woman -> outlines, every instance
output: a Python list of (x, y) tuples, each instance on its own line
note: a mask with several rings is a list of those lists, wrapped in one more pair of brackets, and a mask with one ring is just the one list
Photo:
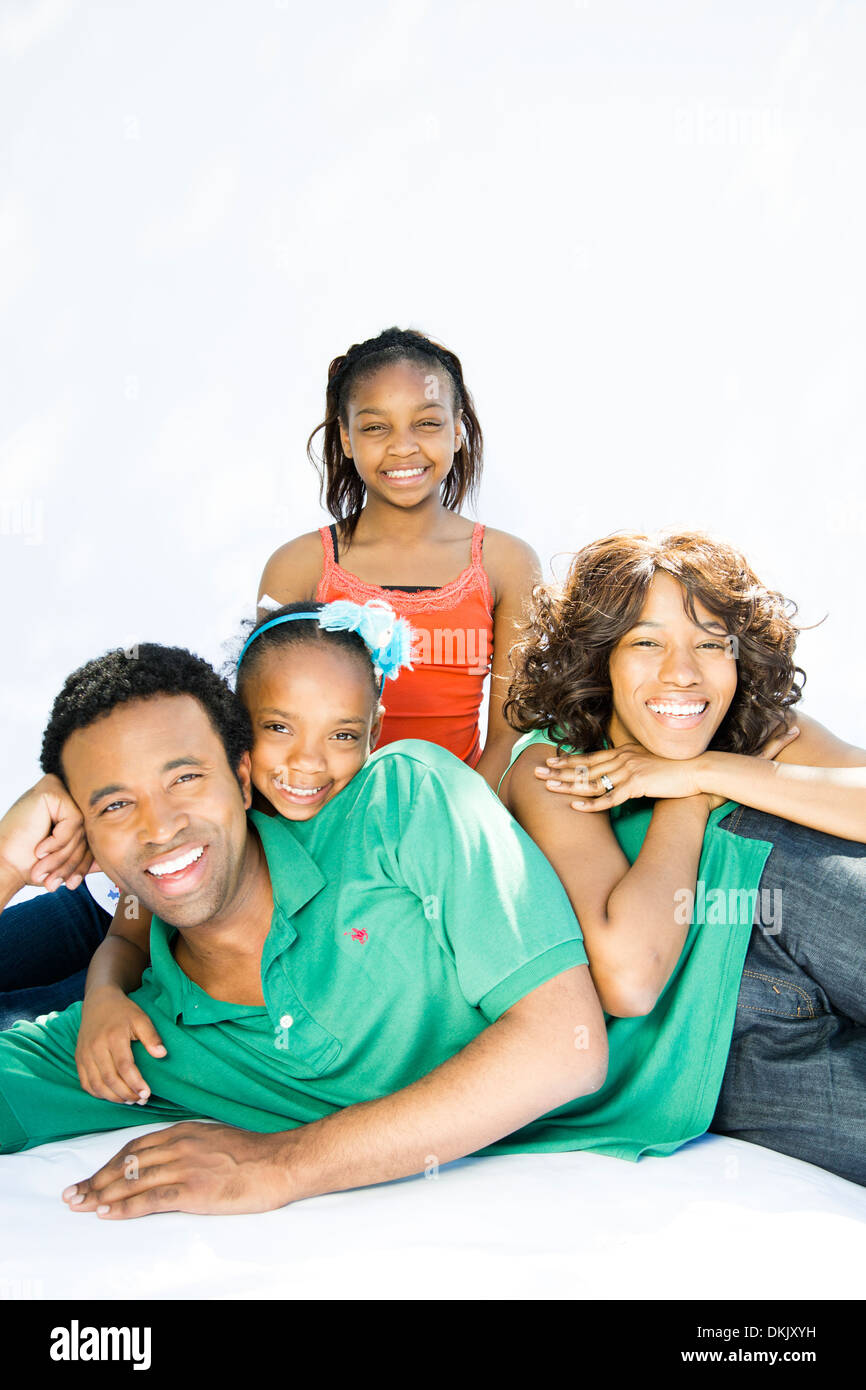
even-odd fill
[(762, 584), (738, 551), (693, 533), (654, 538), (626, 532), (588, 546), (575, 557), (562, 595), (539, 590), (526, 631), (513, 656), (515, 675), (505, 707), (509, 720), (526, 735), (516, 743), (499, 795), (557, 869), (583, 929), (596, 988), (610, 1021), (612, 1125), (618, 1097), (647, 1096), (643, 1150), (666, 1151), (710, 1127), (817, 1163), (866, 1184), (866, 953), (863, 949), (866, 817), (866, 753), (790, 709), (800, 700), (791, 604)]

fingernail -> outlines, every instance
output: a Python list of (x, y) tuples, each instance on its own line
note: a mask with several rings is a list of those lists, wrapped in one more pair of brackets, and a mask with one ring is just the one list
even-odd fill
[(578, 801), (580, 800), (571, 802), (572, 807), (577, 808), (582, 808), (587, 804), (583, 801)]
[(546, 783), (550, 787), (560, 787), (563, 783), (559, 780), (555, 779), (551, 779)]
[(70, 1200), (70, 1205), (74, 1206), (83, 1203), (85, 1199), (85, 1194), (79, 1194)]
[(131, 1106), (135, 1104), (136, 1104), (136, 1102), (129, 1100), (125, 1100), (123, 1103), (126, 1105)]
[(77, 1193), (77, 1185), (72, 1185), (63, 1191), (61, 1195), (63, 1200), (68, 1200)]
[(110, 1205), (99, 1205), (96, 1210), (98, 1215), (104, 1215), (110, 1212)]
[(535, 770), (536, 776), (543, 778), (547, 778), (550, 774), (548, 768), (537, 767)]
[(559, 758), (550, 758), (546, 760), (548, 765), (554, 767), (558, 767), (563, 765), (564, 760)]

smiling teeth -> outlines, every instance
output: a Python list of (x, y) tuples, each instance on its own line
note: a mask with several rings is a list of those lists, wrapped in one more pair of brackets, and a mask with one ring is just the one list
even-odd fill
[(201, 857), (204, 851), (203, 847), (199, 847), (173, 861), (167, 861), (151, 867), (146, 871), (151, 875), (159, 877), (178, 872), (195, 862)]
[(386, 476), (396, 478), (400, 478), (413, 477), (422, 475), (425, 470), (424, 468), (412, 468), (414, 469), (391, 470), (386, 470)]
[(291, 787), (284, 783), (284, 789), (291, 794), (309, 797), (313, 797), (322, 791), (324, 787), (309, 788)]
[(700, 714), (707, 708), (708, 702), (701, 702), (690, 704), (675, 704), (646, 702), (652, 711), (663, 715), (687, 717)]

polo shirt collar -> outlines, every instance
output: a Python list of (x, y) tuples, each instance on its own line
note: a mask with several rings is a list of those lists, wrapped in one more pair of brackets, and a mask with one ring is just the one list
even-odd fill
[[(275, 912), (289, 919), (309, 902), (326, 884), (326, 879), (317, 863), (293, 835), (291, 823), (281, 816), (270, 816), (258, 811), (252, 811), (247, 814), (260, 837), (268, 866), (274, 901)], [(292, 941), (297, 934), (288, 922)]]
[[(291, 921), (292, 917), (322, 890), (327, 882), (318, 865), (294, 837), (289, 823), (284, 818), (251, 811), (248, 815), (260, 837), (268, 866), (274, 903), (271, 927), (263, 952), (262, 974), (271, 959), (293, 944), (298, 934)], [(215, 999), (190, 980), (175, 962), (170, 948), (176, 929), (154, 916), (151, 934), (151, 964), (154, 981), (158, 983), (168, 1011), (176, 1019), (182, 1017), (185, 1024), (214, 1023), (264, 1012), (262, 1007), (245, 1006)]]

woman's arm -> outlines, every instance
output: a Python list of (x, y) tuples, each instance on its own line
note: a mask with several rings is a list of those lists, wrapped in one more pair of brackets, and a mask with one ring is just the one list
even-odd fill
[(481, 758), (475, 768), (495, 791), (507, 765), (511, 750), (519, 734), (506, 723), (502, 709), (513, 673), (509, 660), (509, 654), (533, 589), (542, 577), (539, 559), (530, 546), (515, 537), (503, 532), (486, 530), (484, 540), (484, 559), (494, 597), (493, 650), (486, 737)]
[[(837, 738), (815, 721), (799, 713), (785, 734), (773, 739), (757, 756), (708, 751), (692, 759), (662, 759), (633, 743), (579, 757), (571, 754), (561, 760), (549, 759), (541, 773), (551, 793), (580, 798), (574, 805), (581, 813), (604, 812), (632, 797), (655, 794), (675, 799), (702, 793), (737, 802), (843, 839), (866, 842), (866, 752)], [(599, 780), (604, 773), (614, 783), (613, 791), (604, 793)]]
[(698, 758), (700, 790), (713, 793), (776, 816), (843, 839), (866, 843), (866, 751), (837, 738), (818, 722), (799, 713), (795, 717), (800, 733), (796, 741), (781, 751), (774, 762), (760, 757), (708, 752)]
[(656, 803), (641, 851), (631, 867), (617, 841), (607, 816), (577, 816), (568, 801), (549, 795), (534, 774), (552, 750), (548, 744), (532, 745), (519, 757), (507, 777), (506, 805), (552, 864), (566, 890), (582, 930), (593, 980), (604, 1011), (615, 1016), (639, 1016), (651, 1012), (678, 960), (691, 923), (682, 920), (680, 890), (694, 891), (711, 800), (701, 795)]

